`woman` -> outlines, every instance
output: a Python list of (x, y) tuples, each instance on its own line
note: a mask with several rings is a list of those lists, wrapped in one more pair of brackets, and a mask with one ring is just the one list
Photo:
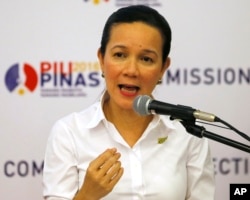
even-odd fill
[(171, 43), (171, 30), (166, 20), (155, 10), (145, 6), (138, 5), (122, 8), (112, 14), (107, 21), (104, 28), (98, 56), (100, 64), (106, 83), (106, 89), (100, 101), (78, 113), (74, 113), (58, 121), (54, 126), (49, 138), (45, 157), (44, 174), (44, 198), (50, 200), (68, 199), (83, 200), (95, 200), (99, 199), (118, 200), (136, 199), (159, 200), (167, 199), (174, 200), (182, 200), (186, 199), (195, 200), (212, 200), (214, 196), (214, 179), (213, 168), (207, 140), (194, 137), (186, 132), (184, 127), (177, 121), (172, 121), (166, 116), (153, 115), (139, 116), (133, 109), (133, 102), (137, 95), (152, 95), (154, 88), (160, 81), (164, 73), (170, 64), (169, 54)]

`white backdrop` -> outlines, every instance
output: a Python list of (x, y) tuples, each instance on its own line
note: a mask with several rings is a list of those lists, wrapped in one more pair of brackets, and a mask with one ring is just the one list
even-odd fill
[[(221, 1), (209, 0), (200, 1), (196, 0), (183, 1), (179, 0), (122, 0), (90, 1), (78, 0), (73, 1), (65, 0), (42, 0), (38, 1), (30, 0), (19, 1), (11, 0), (1, 0), (0, 5), (0, 94), (1, 101), (0, 108), (0, 170), (0, 198), (10, 200), (19, 199), (42, 200), (42, 167), (46, 141), (52, 124), (59, 118), (71, 112), (81, 110), (96, 100), (104, 87), (98, 66), (96, 52), (99, 45), (103, 25), (110, 13), (122, 5), (135, 4), (142, 2), (156, 8), (168, 19), (173, 31), (173, 39), (171, 55), (172, 62), (171, 68), (164, 78), (163, 83), (155, 90), (155, 97), (168, 103), (188, 105), (201, 110), (213, 113), (249, 135), (250, 129), (249, 119), (250, 101), (250, 14), (249, 10), (250, 4), (249, 0), (225, 0)], [(216, 173), (216, 200), (229, 199), (229, 183), (250, 183), (250, 158), (249, 154), (235, 148), (210, 140)], [(207, 130), (246, 144), (246, 140), (228, 130), (206, 126)]]

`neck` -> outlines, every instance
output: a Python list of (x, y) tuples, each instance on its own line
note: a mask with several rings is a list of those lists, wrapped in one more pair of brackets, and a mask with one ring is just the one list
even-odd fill
[(141, 116), (136, 113), (133, 109), (123, 109), (112, 103), (108, 100), (104, 104), (103, 108), (105, 116), (106, 116), (107, 120), (114, 124), (114, 125), (118, 131), (127, 143), (132, 147), (137, 141), (141, 136), (145, 130), (152, 119), (153, 117), (152, 115), (146, 116)]

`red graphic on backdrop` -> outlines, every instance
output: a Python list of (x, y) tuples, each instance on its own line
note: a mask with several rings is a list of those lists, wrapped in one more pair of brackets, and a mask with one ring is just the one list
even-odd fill
[[(5, 84), (7, 88), (10, 92), (12, 92), (18, 88), (20, 88), (18, 92), (20, 93), (18, 94), (23, 94), (24, 92), (24, 88), (28, 89), (32, 93), (35, 89), (38, 83), (38, 76), (36, 72), (32, 66), (26, 63), (21, 66), (19, 64), (15, 64), (10, 67), (6, 73), (5, 78)], [(21, 80), (21, 70), (23, 70), (24, 80)]]

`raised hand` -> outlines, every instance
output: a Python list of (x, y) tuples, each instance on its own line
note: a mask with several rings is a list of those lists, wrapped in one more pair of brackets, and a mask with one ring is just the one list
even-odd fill
[(118, 151), (114, 148), (112, 149), (108, 149), (101, 154), (94, 160), (90, 163), (86, 173), (82, 188), (79, 191), (76, 195), (74, 199), (75, 200), (98, 200), (103, 197), (110, 193), (123, 174), (123, 168), (121, 167), (121, 163), (119, 160), (121, 154), (117, 152)]

